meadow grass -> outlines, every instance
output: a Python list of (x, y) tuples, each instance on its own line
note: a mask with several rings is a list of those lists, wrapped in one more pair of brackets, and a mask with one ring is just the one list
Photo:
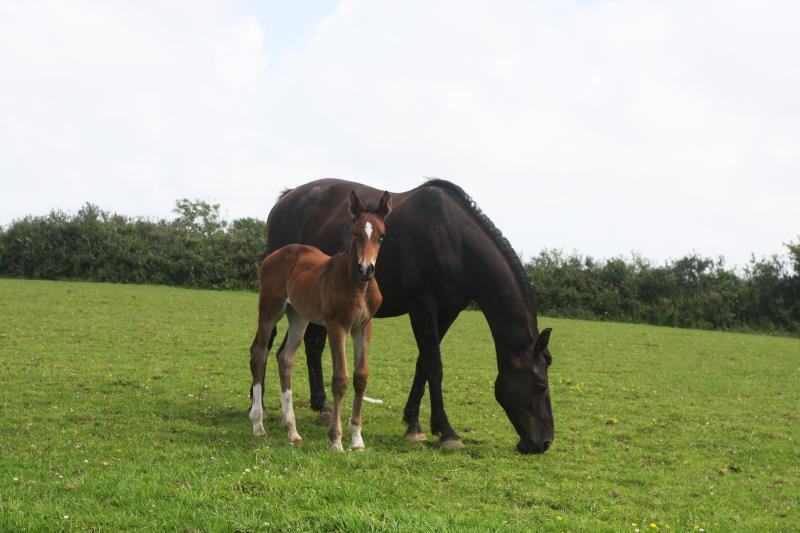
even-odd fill
[[(417, 354), (407, 317), (375, 321), (368, 395), (384, 400), (383, 405), (365, 404), (365, 453), (332, 454), (326, 433), (307, 406), (307, 374), (301, 349), (293, 388), (302, 446), (288, 445), (281, 423), (276, 360), (270, 356), (265, 394), (267, 439), (254, 438), (248, 418), (249, 346), (254, 333), (257, 297), (254, 293), (189, 290), (162, 287), (38, 281), (0, 280), (0, 531), (118, 530), (255, 531), (402, 531), (425, 530), (522, 531), (783, 531), (800, 529), (800, 413), (800, 339), (663, 328), (637, 325), (541, 318), (540, 327), (552, 326), (550, 383), (556, 426), (555, 443), (545, 455), (523, 456), (515, 452), (516, 434), (492, 395), (496, 367), (491, 336), (480, 312), (464, 312), (444, 341), (444, 396), (451, 422), (466, 442), (457, 452), (441, 451), (433, 439), (421, 444), (404, 442), (401, 416)], [(326, 351), (323, 362), (329, 384), (330, 359)], [(429, 416), (426, 394), (422, 417)], [(351, 389), (344, 402), (349, 412)]]

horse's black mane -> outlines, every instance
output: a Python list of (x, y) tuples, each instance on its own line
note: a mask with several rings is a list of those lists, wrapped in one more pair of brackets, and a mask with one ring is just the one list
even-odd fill
[[(431, 186), (453, 193), (464, 205), (496, 245), (505, 258), (515, 277), (518, 285), (521, 289), (525, 303), (533, 313), (532, 318), (536, 321), (536, 304), (531, 283), (519, 257), (509, 242), (486, 214), (477, 205), (475, 201), (459, 186), (446, 180), (434, 178), (425, 182), (421, 187)], [(531, 326), (538, 328), (535, 321)], [(538, 334), (538, 329), (533, 332)]]

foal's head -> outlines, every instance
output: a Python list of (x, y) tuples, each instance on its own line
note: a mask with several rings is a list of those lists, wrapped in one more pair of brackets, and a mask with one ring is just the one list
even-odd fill
[(385, 235), (385, 229), (384, 220), (392, 210), (392, 200), (389, 192), (384, 192), (376, 208), (364, 207), (355, 192), (351, 191), (349, 197), (349, 210), (353, 220), (351, 243), (350, 247), (355, 256), (355, 270), (360, 280), (364, 282), (371, 280), (375, 272), (375, 265), (380, 247)]

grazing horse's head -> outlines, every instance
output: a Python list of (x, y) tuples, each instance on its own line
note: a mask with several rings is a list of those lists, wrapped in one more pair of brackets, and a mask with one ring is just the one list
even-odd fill
[(504, 410), (520, 437), (517, 449), (522, 453), (542, 453), (548, 449), (554, 439), (554, 425), (549, 393), (547, 372), (551, 359), (547, 346), (552, 329), (548, 328), (541, 332), (532, 344), (532, 348), (519, 355), (513, 355), (508, 365), (502, 365), (495, 383), (495, 397)]
[(373, 278), (375, 271), (375, 265), (380, 247), (385, 235), (385, 229), (384, 220), (392, 210), (392, 198), (388, 191), (383, 193), (378, 204), (377, 208), (365, 208), (354, 191), (351, 191), (349, 197), (349, 211), (353, 219), (352, 234), (350, 248), (354, 256), (354, 267), (359, 279), (363, 282), (367, 282)]

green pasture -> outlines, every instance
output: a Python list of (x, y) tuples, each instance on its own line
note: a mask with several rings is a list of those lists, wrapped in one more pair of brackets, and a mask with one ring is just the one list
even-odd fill
[[(492, 395), (496, 367), (491, 336), (480, 312), (463, 312), (444, 342), (444, 396), (451, 422), (466, 441), (463, 450), (442, 452), (433, 439), (421, 444), (404, 442), (401, 415), (413, 372), (416, 350), (407, 317), (376, 321), (370, 359), (369, 396), (385, 400), (382, 405), (366, 404), (364, 424), (365, 453), (332, 454), (325, 430), (307, 407), (308, 389), (303, 352), (299, 353), (294, 389), (299, 431), (306, 442), (290, 447), (280, 424), (277, 363), (270, 357), (266, 383), (267, 439), (254, 438), (248, 418), (249, 348), (256, 322), (255, 293), (200, 291), (151, 286), (0, 280), (0, 531), (107, 531), (126, 530), (236, 531), (797, 531), (800, 527), (800, 339), (543, 318), (540, 325), (552, 327), (550, 384), (556, 425), (556, 441), (544, 456), (523, 456), (515, 452), (516, 434)], [(329, 379), (331, 361), (326, 354), (323, 364)], [(426, 394), (422, 417), (429, 414)]]

